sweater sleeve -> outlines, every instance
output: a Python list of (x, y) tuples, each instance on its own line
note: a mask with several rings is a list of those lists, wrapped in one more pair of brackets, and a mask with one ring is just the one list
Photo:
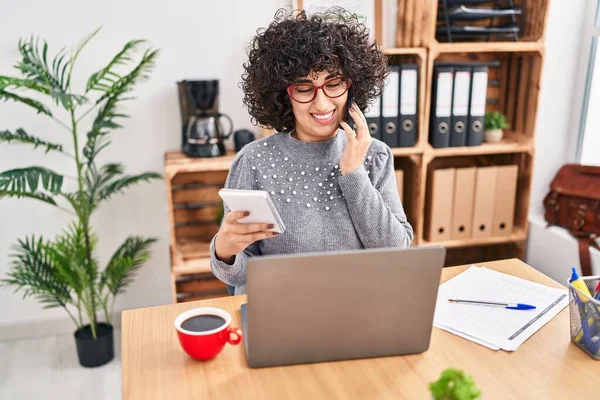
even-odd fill
[[(245, 285), (246, 279), (246, 260), (254, 255), (260, 255), (260, 249), (257, 242), (251, 243), (243, 252), (236, 255), (234, 263), (230, 265), (216, 258), (215, 245), (216, 234), (211, 241), (210, 246), (210, 254), (211, 258), (210, 263), (211, 269), (214, 275), (220, 280), (228, 285), (237, 287)], [(251, 172), (247, 160), (241, 151), (232, 164), (225, 184), (225, 188), (238, 189), (252, 189)], [(224, 205), (224, 216), (230, 211), (226, 205)]]
[(413, 239), (413, 230), (407, 219), (398, 195), (394, 170), (394, 160), (390, 149), (386, 147), (386, 151), (379, 152), (372, 157), (371, 177), (363, 165), (350, 173), (339, 178), (340, 187), (347, 202), (353, 224), (359, 237), (365, 248), (409, 247)]

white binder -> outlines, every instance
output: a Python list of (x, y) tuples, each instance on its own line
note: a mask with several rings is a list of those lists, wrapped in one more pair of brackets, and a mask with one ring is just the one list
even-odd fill
[(383, 126), (382, 133), (382, 140), (390, 147), (398, 147), (398, 122), (399, 102), (400, 66), (394, 65), (396, 66), (391, 66), (391, 70), (387, 84), (383, 87), (382, 104), (382, 122)]

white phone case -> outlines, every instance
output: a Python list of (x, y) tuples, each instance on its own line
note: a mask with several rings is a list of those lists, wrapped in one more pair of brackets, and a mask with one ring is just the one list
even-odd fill
[(249, 211), (250, 215), (239, 220), (240, 223), (269, 223), (274, 224), (274, 228), (268, 230), (280, 233), (285, 231), (285, 227), (278, 212), (267, 191), (261, 190), (222, 189), (218, 193), (231, 211)]

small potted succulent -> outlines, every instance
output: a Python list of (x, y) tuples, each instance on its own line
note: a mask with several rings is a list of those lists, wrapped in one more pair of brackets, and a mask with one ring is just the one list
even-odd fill
[(452, 368), (448, 368), (442, 372), (438, 380), (430, 383), (429, 388), (432, 395), (432, 399), (437, 400), (470, 400), (479, 399), (481, 395), (480, 391), (477, 387), (472, 377), (463, 371)]
[(485, 142), (498, 142), (502, 140), (503, 136), (503, 130), (509, 128), (506, 117), (498, 111), (491, 112), (486, 112), (484, 119), (485, 129)]

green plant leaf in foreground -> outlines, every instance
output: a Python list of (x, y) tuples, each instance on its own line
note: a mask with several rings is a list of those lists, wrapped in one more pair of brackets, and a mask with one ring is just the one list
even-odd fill
[(28, 135), (24, 129), (18, 128), (14, 134), (7, 130), (0, 131), (0, 142), (5, 142), (10, 144), (12, 142), (24, 144), (28, 144), (33, 145), (34, 149), (41, 146), (46, 148), (46, 153), (53, 151), (57, 151), (62, 152), (62, 145), (58, 144), (54, 144), (43, 140), (33, 136)]

